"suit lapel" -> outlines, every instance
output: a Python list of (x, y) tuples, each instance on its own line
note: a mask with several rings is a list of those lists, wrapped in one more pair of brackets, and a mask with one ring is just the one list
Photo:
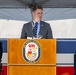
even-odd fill
[(29, 31), (31, 35), (33, 31), (32, 28), (32, 22), (29, 22)]
[(44, 29), (44, 26), (41, 20), (40, 22), (40, 28), (39, 35), (41, 35)]

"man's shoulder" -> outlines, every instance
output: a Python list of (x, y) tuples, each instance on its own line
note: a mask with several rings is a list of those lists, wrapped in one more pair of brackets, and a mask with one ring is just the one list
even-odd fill
[(49, 23), (42, 21), (40, 22), (43, 24), (49, 24)]
[(28, 22), (23, 25), (28, 25), (32, 22)]
[(46, 22), (42, 21), (41, 20), (41, 24), (42, 24), (47, 27), (48, 26), (50, 26), (50, 24)]
[(24, 24), (24, 27), (26, 27), (30, 25), (31, 23), (32, 22), (28, 22)]

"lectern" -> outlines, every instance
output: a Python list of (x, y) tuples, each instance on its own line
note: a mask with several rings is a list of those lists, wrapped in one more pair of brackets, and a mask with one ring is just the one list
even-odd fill
[[(8, 39), (8, 75), (56, 75), (56, 40), (54, 39), (39, 39), (35, 40), (19, 39)], [(37, 48), (33, 48), (33, 47), (37, 46), (38, 45), (39, 48), (35, 47)], [(35, 44), (33, 43), (39, 43), (37, 45)], [(36, 51), (33, 52), (33, 49), (35, 50), (36, 49)], [(29, 43), (30, 40), (30, 45)], [(32, 47), (32, 49), (30, 48)], [(30, 51), (32, 50), (32, 52)], [(38, 52), (37, 50), (38, 49)]]

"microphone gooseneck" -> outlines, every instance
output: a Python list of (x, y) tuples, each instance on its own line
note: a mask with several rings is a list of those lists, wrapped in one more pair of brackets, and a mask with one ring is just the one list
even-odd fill
[(34, 24), (35, 23), (31, 22), (32, 26), (32, 40), (34, 38), (33, 34)]

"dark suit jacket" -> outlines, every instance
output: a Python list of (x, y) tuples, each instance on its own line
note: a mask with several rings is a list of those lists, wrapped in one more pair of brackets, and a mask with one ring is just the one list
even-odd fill
[[(39, 35), (43, 35), (41, 36), (45, 39), (52, 39), (53, 37), (51, 28), (49, 24), (43, 21), (40, 21), (40, 28)], [(24, 24), (23, 29), (22, 27), (21, 38), (25, 39), (23, 38), (32, 37), (33, 36), (32, 23), (33, 22), (29, 22), (29, 23)]]
[(0, 42), (0, 60), (1, 62), (2, 54), (2, 42)]

